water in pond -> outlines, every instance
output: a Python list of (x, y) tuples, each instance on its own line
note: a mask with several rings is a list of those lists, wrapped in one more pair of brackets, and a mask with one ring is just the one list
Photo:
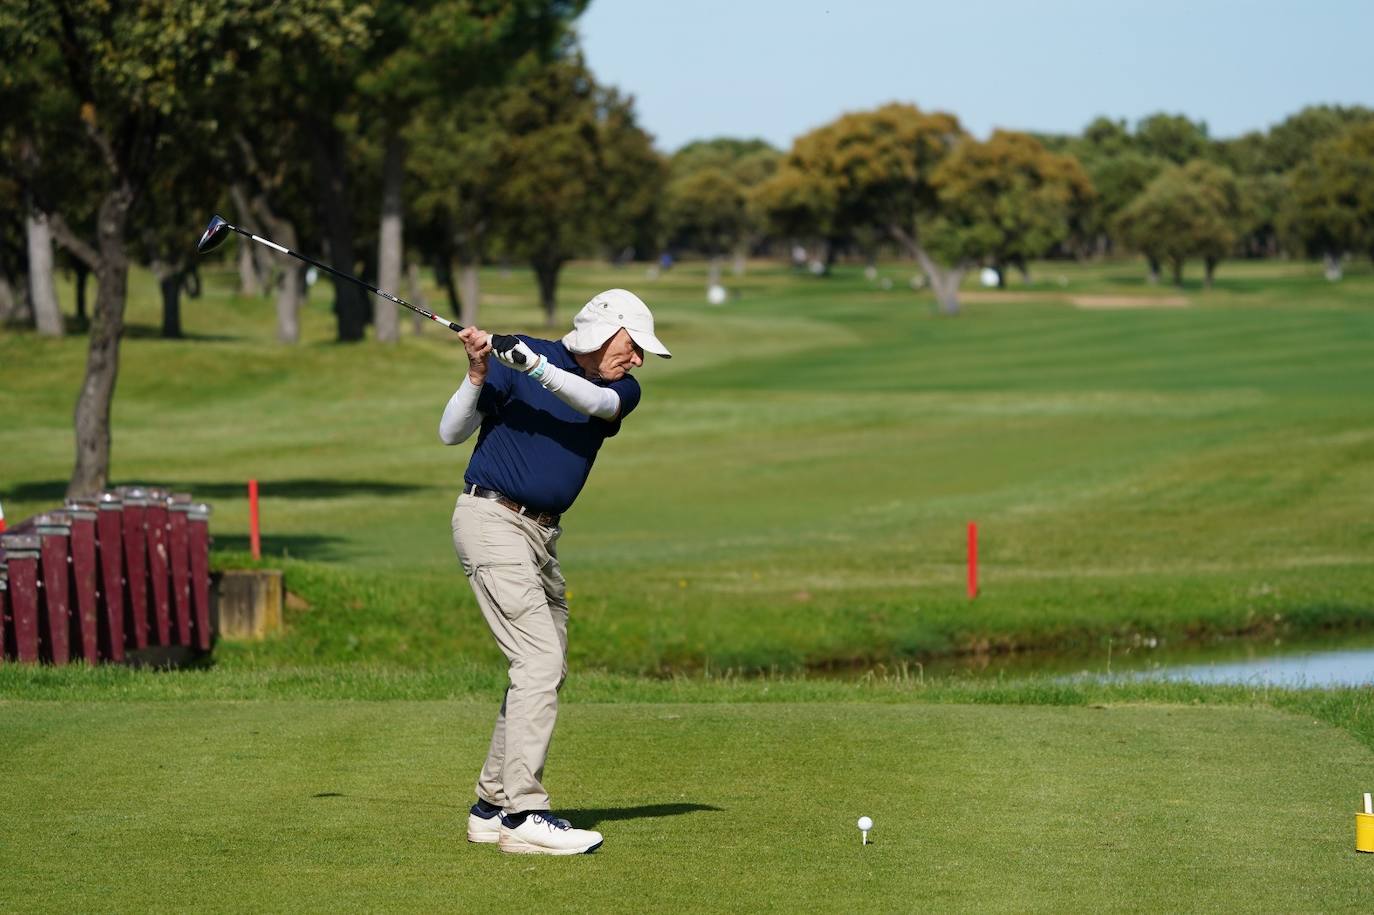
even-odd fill
[(1365, 632), (1291, 641), (1286, 639), (1245, 640), (1237, 639), (1206, 645), (1172, 646), (1155, 642), (1123, 648), (1117, 644), (1088, 654), (1037, 654), (967, 658), (927, 663), (922, 670), (926, 676), (1008, 677), (1056, 675), (1070, 677), (1165, 680), (1258, 686), (1317, 687), (1374, 686), (1374, 633)]

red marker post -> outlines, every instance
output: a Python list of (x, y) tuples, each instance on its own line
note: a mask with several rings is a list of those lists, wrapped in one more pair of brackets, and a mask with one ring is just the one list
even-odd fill
[(261, 560), (261, 551), (258, 500), (258, 483), (256, 479), (250, 479), (248, 483), (250, 519), (250, 544), (252, 559)]
[(977, 522), (968, 522), (968, 567), (967, 590), (969, 599), (975, 599), (978, 593), (977, 566)]

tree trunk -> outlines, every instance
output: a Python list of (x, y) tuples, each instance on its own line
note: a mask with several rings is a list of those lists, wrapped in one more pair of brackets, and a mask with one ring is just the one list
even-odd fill
[(1218, 263), (1218, 258), (1208, 257), (1204, 259), (1205, 270), (1204, 285), (1205, 289), (1209, 290), (1213, 288), (1213, 282), (1215, 270)]
[[(317, 199), (329, 244), (329, 255), (336, 270), (351, 274), (355, 271), (355, 256), (353, 223), (344, 139), (327, 118), (317, 117), (312, 119), (311, 128), (315, 168)], [(333, 276), (334, 298), (334, 311), (337, 323), (337, 339), (341, 342), (355, 342), (364, 339), (369, 312), (363, 289), (346, 280)]]
[(1184, 260), (1180, 259), (1171, 260), (1171, 269), (1174, 286), (1182, 287), (1183, 283), (1183, 274)]
[(29, 284), (29, 301), (33, 311), (38, 333), (45, 336), (60, 337), (64, 336), (64, 324), (58, 303), (53, 280), (53, 245), (47, 215), (31, 206), (27, 216), (27, 244), (29, 264), (28, 274)]
[(994, 267), (997, 277), (997, 289), (1006, 289), (1006, 266), (999, 264)]
[[(389, 131), (385, 143), (381, 208), (378, 251), (378, 287), (392, 293), (400, 287), (403, 252), (403, 210), (402, 189), (405, 159), (405, 145), (398, 133)], [(373, 320), (376, 339), (381, 342), (396, 342), (399, 337), (397, 305), (381, 296), (373, 296)]]
[(1341, 280), (1343, 276), (1342, 258), (1339, 255), (1328, 252), (1323, 256), (1324, 270), (1324, 274), (1326, 279), (1331, 282), (1337, 282)]
[(733, 253), (732, 274), (737, 277), (744, 276), (747, 270), (747, 259), (751, 246), (750, 241), (746, 240), (735, 246)]
[(32, 316), (22, 289), (17, 290), (7, 274), (0, 272), (0, 325), (12, 324), (23, 325), (31, 324)]
[(889, 229), (890, 234), (899, 241), (918, 262), (929, 280), (932, 290), (936, 296), (941, 313), (948, 315), (958, 314), (960, 310), (958, 291), (964, 275), (971, 264), (964, 262), (948, 267), (939, 266), (919, 242), (914, 233), (909, 233), (899, 226), (890, 224)]
[(167, 339), (179, 339), (183, 337), (180, 319), (180, 295), (185, 275), (179, 271), (167, 271), (160, 276), (159, 281), (163, 305), (162, 316), (161, 337)]
[(480, 286), (478, 265), (474, 263), (461, 263), (459, 267), (458, 276), (459, 296), (461, 304), (459, 323), (465, 326), (472, 326), (478, 323), (480, 300)]
[(447, 259), (441, 257), (435, 261), (434, 266), (436, 281), (445, 291), (448, 299), (450, 314), (461, 314), (461, 304), (455, 284), (451, 266)]
[(261, 295), (262, 290), (252, 249), (256, 243), (240, 243), (237, 249), (237, 265), (239, 277), (239, 294), (245, 297), (254, 298)]
[(76, 324), (83, 331), (89, 328), (90, 319), (87, 310), (87, 286), (91, 268), (78, 258), (73, 265), (76, 306)]
[[(418, 263), (412, 260), (406, 267), (407, 293), (409, 300), (418, 307), (428, 309), (426, 298), (424, 294), (420, 269)], [(413, 334), (422, 335), (426, 319), (417, 312), (411, 312)]]
[(89, 343), (86, 370), (75, 409), (76, 461), (67, 492), (67, 498), (94, 498), (107, 483), (110, 463), (110, 410), (119, 368), (119, 343), (122, 334), (126, 301), (128, 264), (125, 243), (126, 222), (133, 197), (132, 190), (124, 186), (106, 194), (100, 206), (97, 221), (99, 262), (96, 267), (97, 292)]
[(1152, 256), (1147, 256), (1147, 282), (1151, 285), (1158, 285), (1160, 279), (1161, 269), (1161, 265), (1159, 260)]
[[(288, 258), (288, 263), (284, 264), (278, 283), (276, 306), (277, 326), (277, 341), (288, 344), (298, 343), (300, 338), (299, 315), (305, 289), (304, 264)], [(291, 245), (286, 246), (293, 249)]]
[(556, 308), (556, 293), (558, 277), (562, 264), (562, 260), (552, 259), (550, 260), (535, 260), (532, 264), (536, 277), (540, 294), (540, 300), (545, 316), (545, 326), (550, 328), (554, 327)]
[[(271, 267), (263, 261), (267, 252), (261, 252), (257, 243), (242, 243), (238, 245), (237, 258), (240, 294), (246, 297), (257, 297), (263, 294), (265, 279), (271, 275)], [(255, 216), (245, 193), (240, 185), (233, 183), (230, 187), (230, 194), (235, 207), (239, 214), (239, 223), (251, 223)]]

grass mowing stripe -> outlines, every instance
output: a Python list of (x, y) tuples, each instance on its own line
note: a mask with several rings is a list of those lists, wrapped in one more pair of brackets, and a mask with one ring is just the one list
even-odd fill
[[(1350, 812), (1371, 754), (1334, 729), (1263, 709), (1132, 706), (1061, 708), (867, 704), (568, 705), (546, 777), (561, 812), (609, 837), (598, 855), (576, 860), (514, 858), (462, 841), (472, 773), (485, 750), (490, 702), (274, 702), (0, 704), (0, 725), (6, 733), (40, 732), (45, 738), (0, 758), (8, 798), (0, 905), (28, 909), (184, 910), (437, 908), (471, 910), (489, 904), (491, 888), (519, 881), (522, 893), (557, 911), (828, 911), (925, 907), (994, 911), (1118, 909), (1357, 910), (1368, 874), (1351, 848)], [(861, 812), (875, 817), (874, 845), (861, 848), (853, 821)]]

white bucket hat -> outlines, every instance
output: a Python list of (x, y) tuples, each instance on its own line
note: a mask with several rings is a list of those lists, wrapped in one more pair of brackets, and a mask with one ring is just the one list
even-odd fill
[(671, 358), (671, 354), (654, 333), (654, 319), (647, 305), (637, 296), (627, 290), (616, 288), (595, 295), (575, 316), (573, 330), (563, 337), (562, 342), (573, 353), (588, 353), (597, 350), (624, 326), (634, 341), (646, 351), (664, 358)]

